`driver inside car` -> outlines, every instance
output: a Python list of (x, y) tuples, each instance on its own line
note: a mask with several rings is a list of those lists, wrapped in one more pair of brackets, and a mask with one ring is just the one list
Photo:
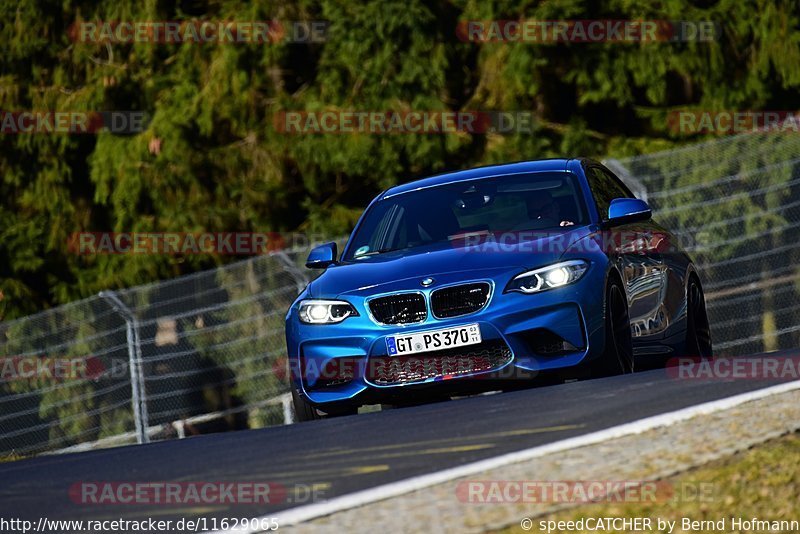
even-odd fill
[(529, 219), (537, 222), (537, 226), (542, 227), (558, 226), (562, 227), (575, 225), (573, 221), (562, 219), (561, 217), (559, 204), (554, 200), (552, 194), (547, 191), (541, 191), (530, 197), (526, 200)]

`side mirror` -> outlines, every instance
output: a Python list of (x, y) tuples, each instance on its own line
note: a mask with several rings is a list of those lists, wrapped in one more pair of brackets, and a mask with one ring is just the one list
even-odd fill
[(611, 201), (609, 208), (607, 224), (614, 226), (633, 222), (650, 220), (652, 217), (652, 211), (648, 204), (642, 200), (634, 198), (618, 198)]
[(336, 242), (330, 242), (318, 246), (312, 249), (306, 261), (306, 267), (312, 269), (324, 269), (336, 263), (337, 253), (338, 255)]

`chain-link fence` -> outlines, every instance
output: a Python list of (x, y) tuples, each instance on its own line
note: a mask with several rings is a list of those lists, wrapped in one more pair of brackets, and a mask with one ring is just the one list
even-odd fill
[(288, 306), (308, 281), (301, 267), (307, 249), (261, 256), (213, 270), (116, 292), (108, 292), (33, 316), (0, 324), (0, 357), (4, 363), (0, 394), (0, 454), (28, 455), (47, 451), (129, 443), (226, 430), (260, 427), (287, 422), (291, 415), (288, 404), (283, 319)]
[[(261, 256), (206, 272), (101, 295), (26, 318), (0, 324), (0, 361), (4, 362), (0, 393), (0, 456), (11, 454), (27, 455), (56, 450), (74, 450), (233, 429), (252, 428), (285, 423), (291, 418), (286, 370), (283, 318), (289, 305), (312, 273), (302, 268), (307, 249)], [(800, 248), (797, 229), (800, 224), (800, 139), (773, 134), (732, 137), (671, 151), (609, 163), (653, 205), (656, 219), (677, 232), (702, 269), (716, 349), (724, 354), (741, 354), (800, 346)]]
[(645, 190), (656, 220), (675, 232), (702, 271), (716, 354), (735, 355), (800, 347), (800, 150), (800, 136), (766, 132), (728, 137), (679, 149), (631, 158), (617, 163), (637, 189)]

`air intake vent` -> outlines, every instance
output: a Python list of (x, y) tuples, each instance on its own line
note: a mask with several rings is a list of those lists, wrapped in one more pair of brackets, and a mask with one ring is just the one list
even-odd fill
[(408, 356), (380, 356), (371, 358), (368, 364), (367, 379), (372, 383), (383, 386), (422, 382), (433, 379), (454, 378), (461, 376), (489, 372), (503, 366), (512, 360), (512, 352), (503, 341), (495, 340), (468, 347), (463, 347)]
[(464, 315), (475, 312), (483, 308), (487, 304), (491, 289), (490, 283), (480, 282), (443, 288), (434, 291), (431, 296), (431, 307), (434, 317), (442, 319)]
[(427, 316), (427, 311), (424, 298), (420, 293), (404, 293), (390, 296), (376, 298), (369, 301), (369, 307), (373, 317), (377, 322), (388, 325), (417, 323), (425, 320)]

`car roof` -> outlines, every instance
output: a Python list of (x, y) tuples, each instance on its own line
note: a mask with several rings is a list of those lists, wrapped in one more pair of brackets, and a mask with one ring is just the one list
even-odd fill
[(497, 165), (493, 165), (452, 172), (445, 173), (395, 186), (385, 191), (380, 198), (385, 198), (420, 189), (463, 181), (520, 173), (546, 171), (562, 171), (566, 170), (571, 159), (565, 158), (554, 158)]

